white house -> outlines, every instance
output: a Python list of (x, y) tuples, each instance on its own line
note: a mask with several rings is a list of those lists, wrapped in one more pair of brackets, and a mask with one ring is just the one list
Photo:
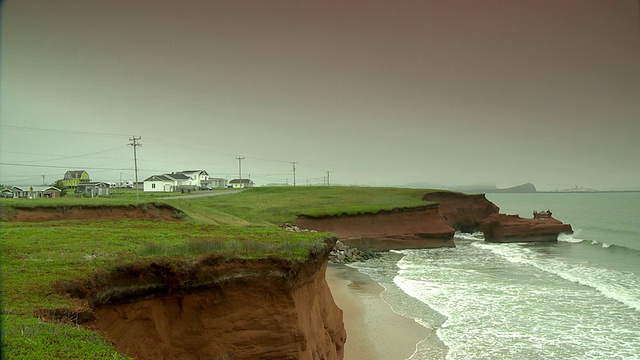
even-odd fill
[(181, 171), (176, 174), (182, 174), (188, 176), (190, 179), (190, 185), (197, 186), (195, 187), (200, 188), (204, 186), (203, 181), (205, 181), (209, 179), (209, 174), (204, 170), (184, 170), (186, 171)]
[(248, 179), (234, 179), (230, 181), (229, 180), (229, 185), (233, 188), (249, 188), (254, 186), (254, 182), (252, 180)]
[(168, 174), (154, 175), (144, 180), (143, 187), (143, 192), (170, 192), (177, 191), (180, 189), (198, 189), (199, 187), (193, 178), (183, 173), (166, 173)]
[(170, 192), (174, 191), (175, 185), (175, 180), (169, 178), (164, 175), (154, 175), (144, 180), (143, 185), (143, 192)]

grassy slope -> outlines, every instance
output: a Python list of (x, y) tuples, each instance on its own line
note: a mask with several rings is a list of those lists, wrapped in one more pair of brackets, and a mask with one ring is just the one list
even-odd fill
[[(295, 221), (296, 215), (303, 213), (310, 215), (373, 212), (387, 209), (425, 205), (421, 198), (428, 190), (377, 188), (316, 187), (298, 187), (293, 188), (255, 188), (237, 194), (195, 199), (163, 201), (184, 210), (195, 223), (139, 221), (77, 221), (38, 223), (2, 223), (0, 230), (2, 241), (0, 256), (2, 283), (2, 338), (4, 355), (8, 358), (32, 359), (69, 358), (83, 358), (90, 354), (94, 358), (127, 358), (115, 353), (110, 344), (94, 333), (83, 328), (66, 324), (50, 324), (35, 318), (33, 314), (40, 309), (74, 309), (79, 303), (57, 292), (54, 284), (60, 280), (86, 279), (93, 274), (127, 263), (168, 259), (179, 259), (182, 264), (195, 261), (204, 254), (215, 252), (231, 257), (251, 258), (269, 256), (302, 260), (327, 234), (306, 234), (283, 232), (273, 226)], [(75, 198), (28, 200), (8, 199), (0, 201), (1, 206), (81, 205), (121, 205), (136, 204), (135, 193), (111, 199), (87, 199)], [(141, 201), (158, 201), (157, 196), (142, 195)]]

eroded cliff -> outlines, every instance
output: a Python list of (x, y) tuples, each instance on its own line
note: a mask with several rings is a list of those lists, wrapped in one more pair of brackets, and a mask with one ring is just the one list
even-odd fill
[(18, 206), (14, 207), (0, 208), (0, 217), (3, 221), (18, 222), (41, 222), (75, 220), (117, 220), (134, 219), (170, 221), (177, 220), (184, 218), (185, 214), (170, 205), (158, 203), (146, 203), (139, 205), (86, 205), (22, 207)]
[(114, 343), (117, 350), (138, 359), (342, 359), (346, 334), (341, 310), (336, 306), (325, 279), (328, 253), (335, 243), (335, 239), (329, 239), (323, 251), (309, 256), (306, 261), (294, 262), (278, 259), (240, 260), (226, 260), (210, 257), (179, 271), (173, 266), (155, 263), (144, 266), (134, 265), (117, 269), (100, 280), (94, 279), (84, 284), (66, 284), (67, 291), (85, 299), (91, 306), (95, 320), (91, 326)]
[(383, 211), (373, 214), (364, 214), (314, 217), (304, 216), (299, 217), (297, 224), (300, 228), (336, 233), (342, 242), (350, 246), (355, 246), (361, 249), (382, 251), (393, 249), (403, 249), (449, 247), (455, 246), (453, 239), (455, 231), (471, 232), (480, 230), (480, 222), (491, 214), (498, 213), (499, 209), (496, 205), (487, 200), (484, 195), (468, 195), (450, 192), (433, 192), (424, 196), (423, 200), (437, 203), (420, 207)]

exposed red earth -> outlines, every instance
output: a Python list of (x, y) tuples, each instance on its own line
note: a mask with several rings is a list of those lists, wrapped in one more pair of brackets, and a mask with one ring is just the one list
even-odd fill
[(498, 213), (499, 209), (496, 205), (487, 200), (484, 195), (470, 195), (448, 192), (434, 192), (425, 196), (423, 200), (439, 202), (434, 204), (416, 208), (400, 209), (369, 214), (312, 217), (303, 216), (298, 219), (297, 225), (301, 228), (330, 232), (337, 234), (342, 242), (350, 246), (354, 246), (364, 250), (372, 250), (381, 251), (393, 249), (404, 249), (450, 247), (455, 246), (453, 236), (456, 230), (465, 231), (478, 231), (480, 227), (480, 222), (491, 214)]
[(570, 234), (574, 232), (570, 224), (565, 224), (554, 218), (550, 217), (528, 219), (522, 218), (518, 215), (492, 214), (481, 222), (481, 229), (487, 242), (542, 242), (557, 241), (558, 235), (562, 233)]
[[(333, 246), (334, 238), (322, 253), (311, 256), (306, 262), (295, 264), (277, 259), (212, 262), (203, 261), (192, 273), (165, 277), (166, 291), (131, 300), (111, 302), (93, 307), (96, 318), (94, 327), (109, 340), (113, 341), (118, 351), (139, 359), (343, 359), (346, 336), (342, 312), (335, 304), (325, 279), (328, 251)], [(103, 288), (103, 292), (122, 286), (133, 288), (141, 275), (135, 273), (125, 274), (116, 274)], [(186, 289), (188, 283), (202, 283), (202, 289)]]
[(161, 220), (172, 221), (182, 218), (181, 213), (176, 209), (168, 205), (160, 204), (145, 204), (141, 205), (113, 206), (83, 206), (79, 205), (47, 207), (16, 207), (12, 209), (3, 211), (0, 215), (4, 221), (15, 222), (40, 222), (70, 220), (93, 220), (97, 219), (112, 220), (122, 220), (129, 219), (136, 220), (140, 219), (145, 220)]

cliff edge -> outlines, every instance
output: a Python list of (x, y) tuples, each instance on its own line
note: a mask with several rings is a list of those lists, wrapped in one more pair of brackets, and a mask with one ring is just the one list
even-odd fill
[(95, 321), (90, 326), (113, 342), (118, 351), (138, 359), (343, 359), (346, 336), (342, 312), (335, 304), (325, 279), (328, 254), (336, 240), (330, 238), (321, 253), (310, 255), (306, 261), (292, 262), (280, 259), (233, 260), (210, 257), (188, 267), (154, 263), (145, 266), (133, 265), (116, 269), (101, 280), (94, 279), (81, 286), (68, 284), (67, 291), (85, 299), (90, 304)]
[(301, 228), (336, 233), (344, 244), (365, 250), (384, 251), (392, 249), (410, 249), (448, 247), (454, 247), (453, 235), (457, 231), (471, 232), (480, 230), (480, 222), (491, 214), (498, 213), (499, 209), (496, 205), (487, 200), (484, 195), (468, 195), (451, 192), (433, 192), (424, 196), (423, 200), (437, 203), (418, 207), (397, 209), (369, 214), (345, 215), (312, 217), (308, 216), (300, 216), (297, 221), (297, 226)]

